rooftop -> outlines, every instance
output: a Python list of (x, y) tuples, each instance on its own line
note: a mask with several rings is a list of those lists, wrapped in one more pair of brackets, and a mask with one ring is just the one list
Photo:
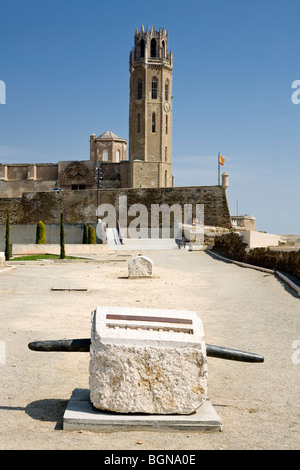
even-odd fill
[(109, 131), (104, 132), (104, 133), (97, 137), (97, 140), (120, 140), (124, 141), (126, 139), (123, 139), (118, 136), (114, 133), (110, 131)]

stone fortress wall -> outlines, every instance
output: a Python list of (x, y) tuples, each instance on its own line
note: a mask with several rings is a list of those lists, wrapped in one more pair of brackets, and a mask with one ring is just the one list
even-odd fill
[[(98, 190), (78, 191), (64, 191), (58, 192), (54, 191), (31, 193), (23, 193), (21, 198), (0, 198), (0, 224), (6, 224), (7, 209), (9, 210), (11, 224), (34, 224), (41, 220), (45, 223), (52, 224), (59, 223), (61, 213), (64, 213), (65, 223), (73, 224), (80, 223), (97, 223), (96, 211), (98, 196)], [(118, 215), (119, 196), (127, 196), (127, 208), (137, 203), (145, 205), (150, 215), (152, 204), (166, 204), (170, 206), (174, 204), (180, 204), (183, 212), (185, 204), (204, 204), (204, 225), (217, 226), (227, 228), (231, 228), (231, 220), (227, 201), (226, 190), (221, 186), (203, 186), (198, 187), (151, 188), (131, 189), (101, 189), (99, 193), (100, 197), (100, 204), (110, 204), (115, 207)]]

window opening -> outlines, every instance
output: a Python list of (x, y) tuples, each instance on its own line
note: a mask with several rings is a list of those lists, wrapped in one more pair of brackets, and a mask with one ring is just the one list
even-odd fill
[(158, 82), (158, 79), (155, 77), (153, 77), (152, 82), (152, 99), (157, 99)]

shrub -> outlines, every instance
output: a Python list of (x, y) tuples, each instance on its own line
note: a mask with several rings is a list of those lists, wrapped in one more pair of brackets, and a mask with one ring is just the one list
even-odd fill
[(61, 213), (60, 230), (60, 259), (65, 259), (65, 252), (64, 235), (64, 217), (63, 213)]
[(90, 225), (89, 224), (88, 231), (88, 243), (90, 244), (94, 244), (98, 243), (96, 241), (96, 232), (94, 227)]
[(10, 260), (11, 255), (10, 246), (10, 214), (8, 210), (7, 215), (6, 226), (5, 245), (5, 258), (6, 260)]
[(37, 225), (36, 232), (36, 244), (46, 244), (46, 229), (45, 224), (41, 221), (39, 221)]
[(241, 261), (245, 261), (247, 256), (246, 251), (246, 244), (243, 243), (243, 238), (239, 234), (234, 232), (230, 232), (230, 233), (215, 237), (215, 242), (214, 249), (218, 252), (233, 259)]

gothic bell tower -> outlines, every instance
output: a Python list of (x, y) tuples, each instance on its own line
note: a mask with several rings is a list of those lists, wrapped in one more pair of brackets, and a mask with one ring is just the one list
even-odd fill
[(130, 76), (129, 132), (130, 185), (134, 188), (165, 187), (173, 186), (172, 167), (172, 80), (173, 58), (172, 51), (168, 52), (168, 33), (164, 28), (157, 31), (152, 27), (151, 31), (142, 26), (140, 31), (136, 29), (134, 40), (134, 46), (130, 54), (129, 66)]

